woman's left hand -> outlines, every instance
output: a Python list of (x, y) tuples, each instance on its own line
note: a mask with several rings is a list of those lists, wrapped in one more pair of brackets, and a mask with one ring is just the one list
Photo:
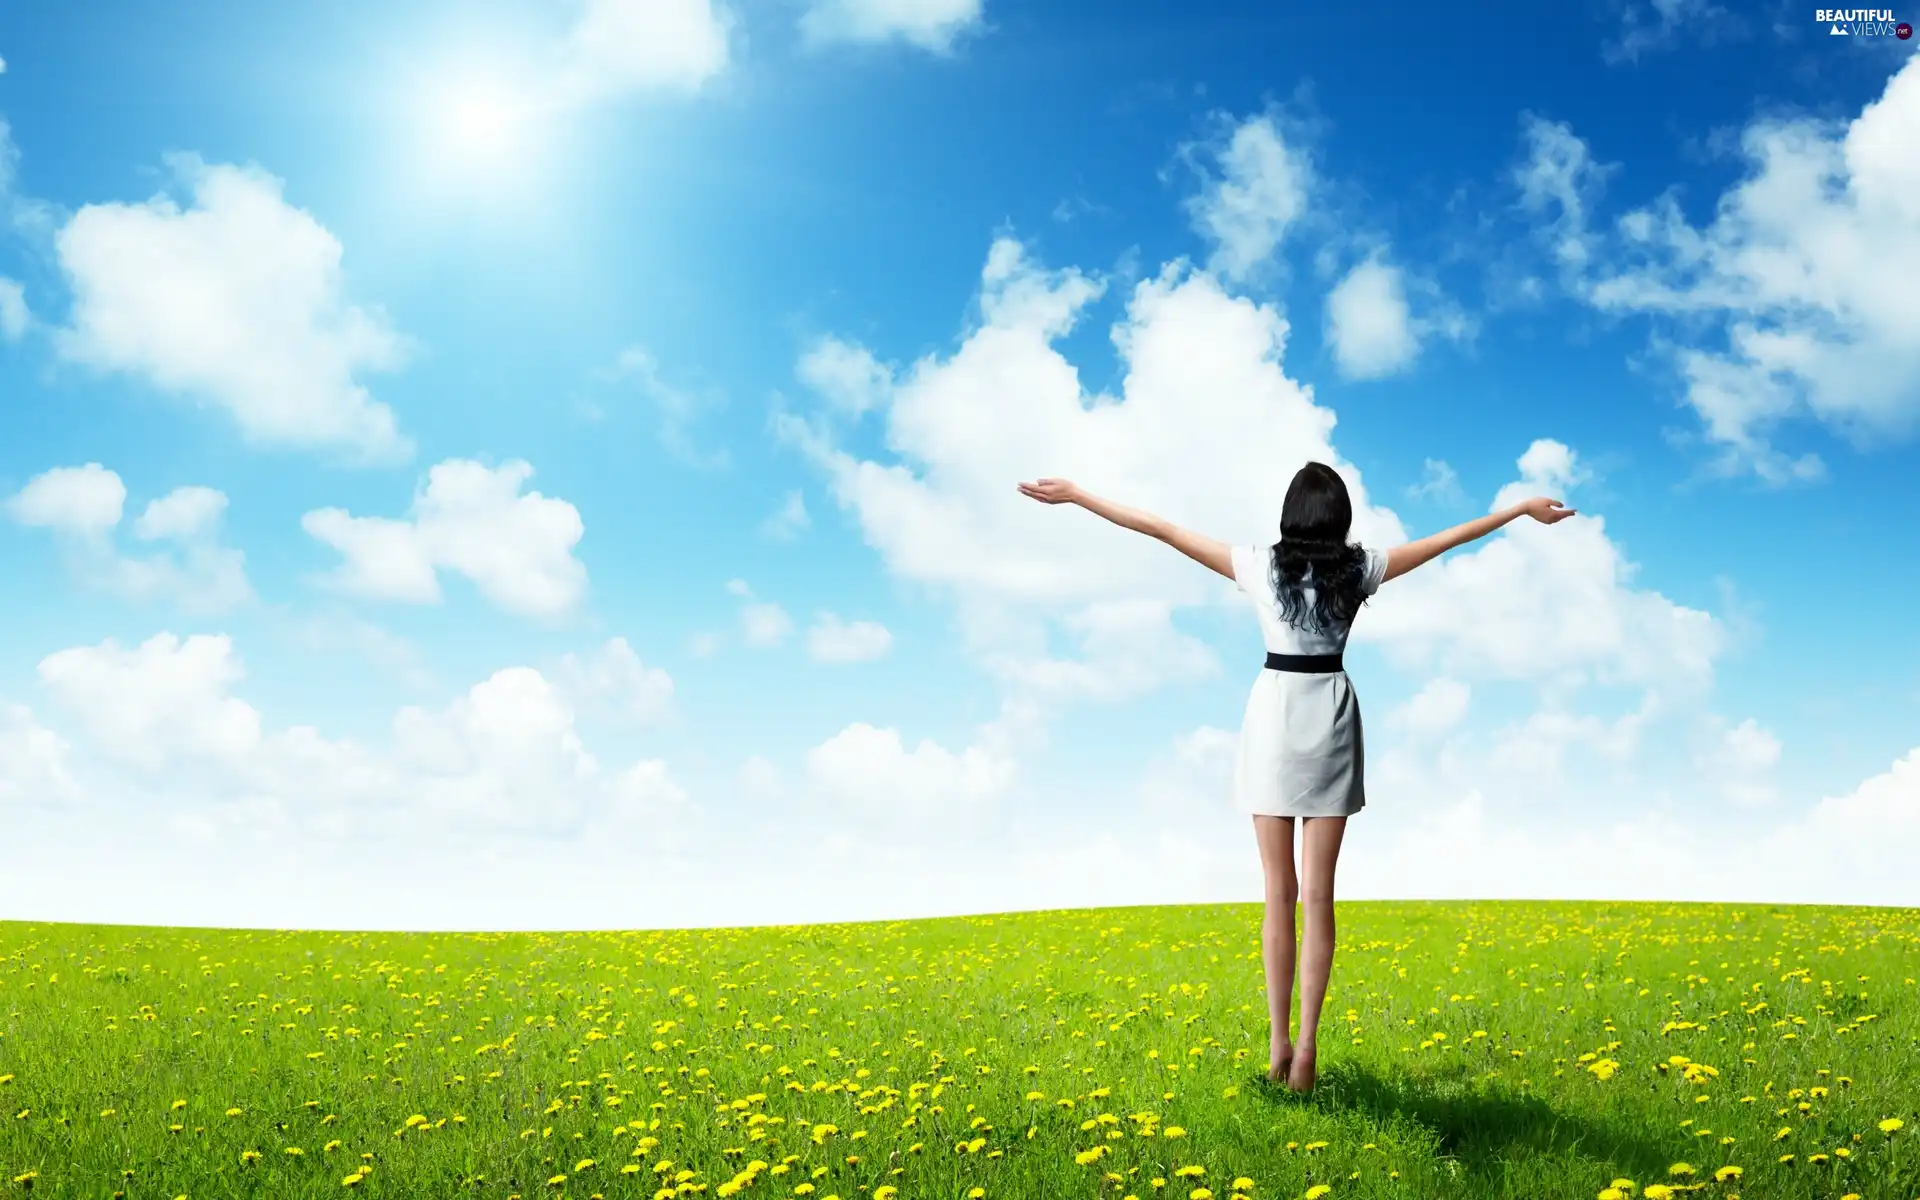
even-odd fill
[(1069, 480), (1049, 478), (1043, 478), (1031, 483), (1022, 483), (1017, 486), (1021, 493), (1031, 498), (1047, 504), (1057, 504), (1073, 502), (1079, 498), (1080, 492), (1077, 486)]

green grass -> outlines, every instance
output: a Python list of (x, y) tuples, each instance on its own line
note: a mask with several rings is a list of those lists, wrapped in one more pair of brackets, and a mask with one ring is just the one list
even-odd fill
[(1264, 1083), (1267, 1032), (1254, 905), (1108, 909), (869, 924), (706, 931), (496, 935), (310, 933), (0, 924), (0, 1195), (157, 1198), (729, 1195), (854, 1200), (1054, 1197), (1596, 1197), (1617, 1178), (1752, 1200), (1920, 1197), (1920, 910), (1557, 903), (1345, 904), (1314, 1095), (1302, 1099)]

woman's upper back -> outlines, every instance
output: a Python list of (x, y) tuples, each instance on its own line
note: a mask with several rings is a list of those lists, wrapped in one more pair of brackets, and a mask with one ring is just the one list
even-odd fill
[[(1350, 632), (1351, 621), (1331, 621), (1322, 629), (1287, 621), (1275, 586), (1271, 546), (1232, 546), (1231, 557), (1236, 585), (1253, 601), (1268, 652), (1287, 654), (1329, 654), (1342, 652)], [(1370, 596), (1378, 590), (1387, 570), (1387, 557), (1384, 551), (1365, 549), (1360, 584), (1362, 596)], [(1302, 588), (1306, 612), (1312, 613), (1314, 594), (1309, 575)]]

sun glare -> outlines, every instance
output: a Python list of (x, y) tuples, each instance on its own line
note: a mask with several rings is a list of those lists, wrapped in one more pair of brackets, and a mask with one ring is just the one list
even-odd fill
[(448, 83), (434, 90), (424, 109), (422, 131), (432, 159), (446, 169), (463, 172), (494, 170), (511, 164), (527, 147), (528, 129), (533, 117), (532, 106), (512, 89), (492, 81), (467, 79)]

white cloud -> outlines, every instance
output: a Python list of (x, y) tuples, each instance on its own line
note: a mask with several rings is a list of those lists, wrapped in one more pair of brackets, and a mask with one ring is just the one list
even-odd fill
[(779, 645), (793, 630), (794, 626), (790, 616), (778, 604), (767, 602), (755, 602), (743, 606), (741, 611), (742, 631), (747, 644), (754, 647), (767, 648)]
[(1471, 687), (1465, 683), (1443, 676), (1431, 679), (1411, 698), (1399, 708), (1389, 713), (1387, 723), (1390, 728), (1397, 728), (1417, 737), (1423, 737), (1446, 733), (1460, 725), (1466, 719), (1471, 699)]
[(340, 242), (310, 214), (285, 202), (280, 181), (258, 169), (206, 164), (189, 157), (176, 157), (171, 164), (194, 199), (186, 210), (162, 194), (142, 204), (98, 204), (82, 207), (58, 232), (54, 246), (73, 293), (72, 325), (56, 335), (61, 353), (74, 361), (142, 377), (158, 387), (225, 411), (249, 440), (266, 445), (334, 448), (370, 461), (396, 461), (412, 453), (388, 407), (372, 398), (359, 378), (363, 373), (397, 367), (406, 347), (381, 314), (346, 300)]
[(876, 359), (866, 348), (830, 336), (819, 339), (798, 360), (796, 376), (812, 390), (849, 415), (857, 416), (880, 406), (895, 385), (892, 368)]
[(577, 101), (596, 100), (629, 91), (656, 89), (696, 90), (728, 66), (734, 18), (728, 10), (712, 0), (585, 0), (563, 46), (564, 66), (560, 86), (562, 99)]
[(809, 751), (806, 763), (811, 782), (823, 793), (865, 815), (957, 818), (978, 812), (1002, 793), (1014, 780), (1015, 770), (1012, 760), (986, 746), (976, 745), (957, 754), (928, 739), (907, 750), (897, 730), (856, 722)]
[(1421, 337), (1408, 303), (1400, 270), (1375, 254), (1360, 262), (1329, 293), (1326, 303), (1327, 336), (1342, 375), (1355, 379), (1379, 379), (1411, 367), (1420, 350)]
[(1461, 487), (1457, 471), (1446, 461), (1428, 458), (1424, 460), (1422, 478), (1406, 490), (1410, 499), (1419, 500), (1423, 499), (1449, 505), (1465, 502), (1465, 495)]
[(826, 663), (851, 663), (871, 661), (884, 656), (892, 647), (893, 635), (884, 625), (863, 619), (845, 623), (833, 613), (822, 613), (807, 633), (809, 653), (815, 661)]
[(742, 634), (747, 645), (758, 648), (771, 648), (780, 645), (795, 628), (792, 619), (779, 604), (758, 600), (745, 580), (735, 579), (728, 582), (726, 586), (728, 593), (746, 601), (740, 608)]
[(1603, 312), (1655, 317), (1654, 347), (1671, 365), (1725, 472), (1749, 472), (1773, 484), (1818, 479), (1826, 469), (1817, 454), (1790, 454), (1773, 445), (1773, 430), (1796, 417), (1810, 417), (1861, 445), (1910, 434), (1920, 426), (1920, 311), (1907, 298), (1920, 261), (1920, 173), (1910, 149), (1920, 131), (1920, 60), (1895, 72), (1881, 95), (1850, 122), (1771, 116), (1755, 119), (1741, 134), (1746, 176), (1720, 196), (1705, 227), (1692, 225), (1672, 191), (1622, 217), (1608, 237), (1593, 231), (1592, 210), (1610, 166), (1600, 166), (1569, 126), (1526, 117), (1527, 160), (1515, 173), (1523, 208), (1535, 215), (1560, 269), (1562, 285)]
[(1231, 810), (1232, 781), (1239, 736), (1237, 732), (1203, 725), (1175, 739), (1170, 754), (1161, 755), (1147, 765), (1137, 788), (1144, 812), (1165, 821), (1191, 825), (1196, 821), (1217, 817)]
[(605, 377), (630, 382), (655, 409), (658, 422), (658, 436), (669, 451), (692, 465), (710, 467), (724, 466), (729, 458), (724, 448), (709, 454), (698, 450), (691, 437), (691, 425), (711, 402), (686, 389), (669, 383), (662, 377), (658, 362), (650, 351), (640, 346), (630, 346), (619, 354), (612, 369)]
[(110, 640), (58, 652), (41, 661), (39, 678), (56, 705), (83, 730), (94, 756), (125, 771), (122, 784), (177, 809), (176, 816), (212, 831), (230, 823), (339, 836), (422, 831), (553, 833), (657, 817), (686, 806), (687, 794), (657, 759), (609, 772), (585, 748), (562, 690), (531, 667), (499, 669), (440, 709), (402, 707), (393, 718), (390, 748), (327, 738), (309, 726), (271, 729), (260, 712), (233, 692), (245, 673), (229, 637), (162, 633), (129, 650)]
[[(1725, 630), (1710, 614), (1678, 605), (1657, 592), (1634, 587), (1635, 568), (1606, 533), (1604, 518), (1583, 513), (1549, 527), (1522, 517), (1498, 536), (1471, 548), (1459, 549), (1384, 587), (1355, 625), (1355, 639), (1379, 644), (1405, 665), (1437, 664), (1449, 672), (1562, 686), (1592, 683), (1705, 689), (1725, 640)], [(1586, 472), (1568, 447), (1543, 438), (1519, 460), (1519, 479), (1501, 489), (1494, 507), (1505, 507), (1536, 493), (1565, 498)]]
[(17, 523), (81, 537), (100, 537), (119, 525), (127, 493), (119, 475), (95, 462), (80, 467), (51, 469), (31, 479), (24, 488), (6, 501), (6, 513)]
[(645, 666), (625, 638), (615, 637), (587, 657), (569, 653), (560, 662), (559, 679), (577, 708), (600, 707), (633, 724), (650, 724), (662, 720), (671, 712), (675, 689), (670, 675), (662, 668)]
[(765, 803), (781, 799), (786, 795), (785, 784), (778, 769), (764, 757), (755, 754), (743, 762), (735, 775), (740, 792), (749, 800)]
[(32, 325), (32, 316), (25, 299), (24, 289), (20, 283), (8, 278), (0, 277), (0, 339), (11, 342), (20, 340)]
[(17, 704), (0, 703), (0, 812), (60, 804), (75, 799), (81, 792), (68, 770), (69, 745), (63, 738), (41, 725), (29, 710)]
[(901, 41), (938, 53), (948, 53), (960, 36), (981, 27), (983, 0), (810, 0), (799, 24), (804, 38), (811, 43)]
[(1522, 115), (1522, 136), (1527, 150), (1525, 161), (1515, 168), (1512, 178), (1519, 190), (1522, 209), (1543, 221), (1539, 231), (1564, 280), (1574, 281), (1593, 259), (1597, 248), (1590, 228), (1591, 211), (1608, 176), (1618, 169), (1616, 165), (1595, 162), (1587, 146), (1565, 122), (1553, 122), (1530, 112)]
[(1313, 167), (1305, 150), (1289, 144), (1272, 115), (1252, 116), (1231, 129), (1220, 144), (1207, 148), (1219, 173), (1209, 174), (1201, 191), (1189, 200), (1187, 207), (1196, 230), (1214, 245), (1210, 267), (1226, 279), (1243, 280), (1258, 274), (1268, 263), (1291, 226), (1305, 214), (1314, 185)]
[(1711, 731), (1710, 739), (1698, 758), (1698, 767), (1703, 775), (1715, 781), (1724, 797), (1738, 804), (1757, 805), (1769, 803), (1778, 797), (1771, 775), (1781, 756), (1781, 743), (1751, 717), (1740, 723)]
[(173, 544), (155, 553), (137, 557), (120, 553), (112, 537), (122, 518), (127, 492), (118, 474), (95, 463), (75, 468), (54, 468), (34, 478), (4, 505), (7, 515), (20, 524), (48, 528), (60, 537), (70, 571), (84, 584), (138, 602), (169, 600), (194, 613), (223, 613), (254, 597), (245, 573), (243, 553), (218, 541), (219, 518), (228, 503), (223, 493), (205, 487), (185, 486), (151, 502), (135, 523), (135, 535), (143, 541), (165, 540)]
[(208, 757), (230, 759), (243, 755), (261, 740), (259, 713), (227, 692), (245, 673), (225, 636), (196, 635), (183, 639), (164, 632), (129, 650), (111, 638), (97, 645), (62, 650), (41, 660), (39, 678), (58, 703), (78, 721), (105, 755), (150, 770), (160, 770), (178, 758)]
[(437, 603), (441, 597), (437, 570), (447, 570), (468, 578), (490, 602), (507, 611), (531, 617), (556, 617), (573, 609), (587, 588), (586, 568), (572, 553), (585, 528), (573, 504), (522, 489), (534, 470), (518, 459), (493, 468), (470, 460), (449, 459), (431, 468), (425, 488), (416, 493), (408, 519), (356, 517), (337, 507), (311, 511), (301, 519), (304, 530), (340, 552), (345, 560), (330, 579), (332, 585), (352, 595), (414, 603)]
[(1621, 28), (1618, 35), (1603, 46), (1603, 56), (1610, 62), (1637, 62), (1642, 54), (1674, 47), (1682, 31), (1691, 30), (1706, 41), (1735, 24), (1732, 13), (1709, 0), (1650, 0), (1645, 6), (1631, 1), (1620, 5)]
[(1676, 339), (1705, 319), (1724, 332), (1724, 347), (1680, 344), (1674, 352), (1677, 366), (1708, 435), (1727, 449), (1729, 462), (1776, 481), (1818, 474), (1817, 458), (1790, 459), (1768, 444), (1768, 428), (1801, 411), (1858, 440), (1910, 432), (1920, 423), (1920, 308), (1911, 303), (1912, 281), (1920, 271), (1920, 169), (1911, 148), (1920, 136), (1920, 59), (1891, 76), (1882, 95), (1850, 122), (1764, 118), (1751, 123), (1741, 138), (1750, 173), (1719, 199), (1711, 225), (1694, 228), (1671, 195), (1621, 219), (1620, 230), (1632, 265), (1598, 274), (1590, 292), (1593, 303), (1609, 311), (1655, 313), (1677, 320)]
[(811, 523), (802, 492), (796, 490), (788, 493), (781, 508), (762, 524), (761, 529), (763, 535), (776, 540), (790, 540), (809, 527)]
[(151, 501), (135, 524), (136, 535), (143, 540), (188, 540), (201, 536), (217, 525), (228, 504), (227, 496), (217, 490), (199, 486), (183, 486), (164, 497)]

